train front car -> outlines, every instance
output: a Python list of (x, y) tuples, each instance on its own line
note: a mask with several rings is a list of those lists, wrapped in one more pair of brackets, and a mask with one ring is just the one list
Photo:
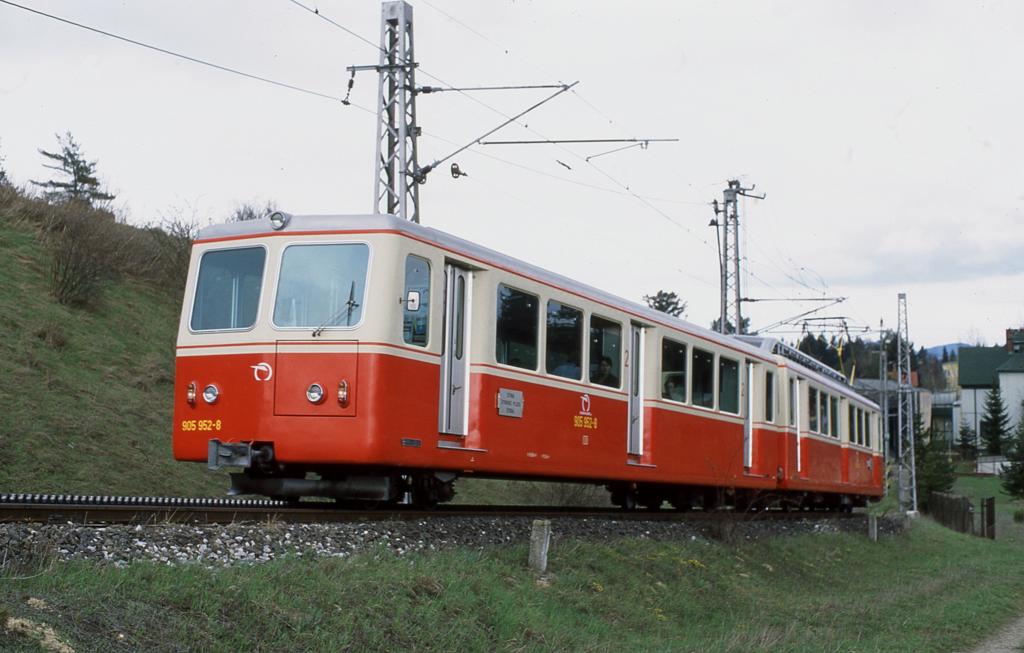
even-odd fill
[(177, 460), (206, 461), (210, 468), (231, 467), (243, 470), (232, 474), (232, 494), (260, 494), (278, 498), (313, 496), (395, 502), (411, 489), (419, 502), (449, 499), (452, 475), (401, 470), (400, 440), (385, 447), (375, 435), (383, 432), (408, 434), (405, 444), (414, 444), (416, 433), (436, 432), (438, 356), (427, 347), (429, 332), (429, 262), (408, 252), (416, 246), (392, 237), (393, 217), (294, 217), (278, 212), (267, 219), (219, 225), (203, 230), (194, 244), (178, 336), (176, 368), (173, 450)]

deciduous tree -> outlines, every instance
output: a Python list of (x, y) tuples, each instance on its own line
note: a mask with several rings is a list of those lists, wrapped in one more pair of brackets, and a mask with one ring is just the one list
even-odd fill
[(228, 219), (229, 222), (237, 222), (253, 220), (264, 218), (277, 210), (277, 205), (273, 200), (269, 200), (262, 206), (255, 202), (247, 202), (239, 204)]
[[(741, 328), (740, 333), (745, 334), (749, 333), (750, 323), (750, 319), (744, 316), (741, 320)], [(726, 321), (726, 333), (732, 334), (736, 333), (735, 326), (728, 318)], [(719, 331), (720, 319), (717, 318), (713, 320), (710, 328), (714, 331)]]

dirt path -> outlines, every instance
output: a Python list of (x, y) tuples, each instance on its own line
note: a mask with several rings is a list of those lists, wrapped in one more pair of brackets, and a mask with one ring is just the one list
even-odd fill
[(991, 637), (976, 648), (969, 653), (1018, 653), (1024, 649), (1024, 616)]

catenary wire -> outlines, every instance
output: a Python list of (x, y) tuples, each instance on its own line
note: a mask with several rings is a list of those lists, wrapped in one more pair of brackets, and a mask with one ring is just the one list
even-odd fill
[[(564, 151), (579, 160), (589, 165), (616, 185), (625, 190), (627, 195), (632, 196), (658, 214), (705, 245), (710, 246), (708, 241), (699, 237), (692, 230), (673, 219), (663, 211), (649, 203), (644, 197), (632, 191), (629, 186), (619, 181), (601, 169), (591, 162), (586, 161), (585, 157), (574, 152), (564, 147), (558, 146)], [(418, 72), (455, 91), (481, 106), (507, 119), (512, 117), (465, 91), (459, 90), (450, 83), (426, 70), (422, 66), (417, 68)], [(339, 23), (330, 19), (322, 13), (294, 0), (288, 0), (291, 2), (349, 34), (353, 34), (352, 30), (341, 27)], [(516, 124), (547, 140), (547, 137), (536, 130), (516, 121)], [(364, 37), (356, 35), (361, 41), (371, 44), (377, 52), (382, 52), (381, 48)]]
[(418, 0), (435, 11), (443, 15), (479, 38), (487, 42), (501, 51), (505, 54), (509, 54), (509, 49), (505, 48), (493, 40), (447, 12), (441, 9), (427, 0)]
[[(194, 63), (237, 75), (253, 80), (309, 95), (342, 103), (343, 98), (276, 80), (180, 53), (123, 36), (48, 13), (7, 0), (0, 0), (0, 3), (104, 36)], [(368, 113), (377, 113), (365, 107), (349, 103), (355, 107)]]

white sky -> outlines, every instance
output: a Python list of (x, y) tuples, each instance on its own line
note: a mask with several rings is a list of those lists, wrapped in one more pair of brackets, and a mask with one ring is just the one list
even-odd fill
[[(908, 293), (911, 340), (924, 347), (958, 341), (1002, 344), (1004, 327), (1024, 325), (1024, 79), (1024, 2), (610, 2), (423, 0), (414, 3), (418, 84), (439, 85), (426, 72), (456, 86), (581, 82), (579, 86), (524, 118), (532, 131), (513, 125), (494, 136), (506, 139), (626, 137), (681, 139), (597, 158), (589, 165), (583, 158), (617, 146), (478, 146), (454, 158), (469, 176), (454, 181), (442, 166), (421, 190), (422, 222), (631, 299), (672, 289), (689, 302), (687, 319), (707, 326), (718, 314), (718, 265), (709, 204), (732, 177), (767, 193), (766, 201), (741, 204), (748, 271), (743, 294), (757, 298), (847, 296), (849, 300), (818, 315), (849, 317), (851, 326), (896, 326), (897, 292)], [(356, 109), (168, 57), (0, 4), (0, 153), (14, 182), (49, 178), (36, 148), (55, 148), (54, 133), (71, 130), (118, 199), (115, 204), (135, 224), (180, 214), (220, 222), (239, 202), (272, 200), (291, 213), (365, 213), (371, 211), (375, 117)], [(377, 63), (377, 50), (285, 0), (231, 1), (18, 0), (21, 4), (188, 55), (333, 95), (343, 95), (348, 65)], [(420, 165), (442, 157), (505, 119), (456, 92), (419, 96)], [(307, 0), (325, 15), (373, 41), (378, 41), (380, 3), (370, 0)], [(511, 116), (549, 91), (479, 92), (474, 97)], [(755, 329), (814, 307), (814, 303), (746, 304)], [(374, 108), (377, 78), (361, 72), (351, 97), (355, 103)], [(650, 199), (648, 205), (624, 193), (619, 183)]]

